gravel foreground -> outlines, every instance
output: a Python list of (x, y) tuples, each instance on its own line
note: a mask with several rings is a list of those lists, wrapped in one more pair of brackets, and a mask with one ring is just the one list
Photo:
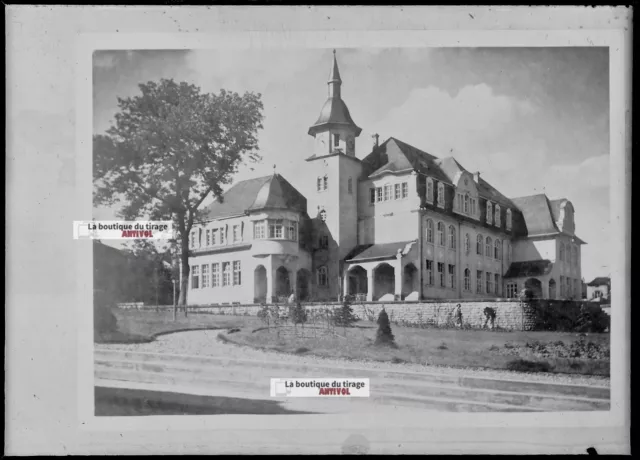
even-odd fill
[[(404, 372), (424, 372), (473, 377), (519, 380), (534, 382), (610, 387), (610, 377), (569, 374), (537, 373), (527, 373), (504, 370), (473, 368), (458, 368), (407, 363), (395, 364), (382, 362), (359, 360), (348, 360), (307, 355), (300, 355), (255, 349), (248, 346), (222, 342), (218, 337), (220, 333), (224, 334), (225, 330), (202, 330), (198, 331), (181, 332), (160, 336), (153, 342), (137, 344), (94, 344), (94, 350), (115, 350), (189, 355), (285, 362), (293, 364), (343, 367), (351, 365), (372, 370)], [(228, 338), (233, 341), (233, 334)]]

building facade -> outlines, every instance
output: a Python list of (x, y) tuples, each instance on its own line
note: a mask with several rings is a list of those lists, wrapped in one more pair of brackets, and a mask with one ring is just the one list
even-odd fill
[(307, 131), (314, 139), (314, 149), (305, 161), (313, 165), (315, 192), (306, 198), (279, 174), (237, 183), (226, 192), (223, 200), (206, 208), (207, 218), (195, 225), (191, 235), (190, 282), (187, 296), (189, 304), (274, 302), (294, 295), (301, 300), (337, 300), (347, 294), (369, 301), (517, 297), (522, 289), (528, 289), (537, 297), (559, 299), (580, 298), (581, 288), (581, 244), (586, 244), (575, 235), (574, 207), (568, 199), (550, 200), (543, 194), (508, 199), (478, 174), (467, 171), (454, 157), (439, 158), (392, 137), (380, 144), (377, 138), (370, 153), (359, 159), (355, 143), (362, 130), (354, 122), (342, 97), (342, 83), (335, 54), (328, 83), (328, 96), (315, 123)]

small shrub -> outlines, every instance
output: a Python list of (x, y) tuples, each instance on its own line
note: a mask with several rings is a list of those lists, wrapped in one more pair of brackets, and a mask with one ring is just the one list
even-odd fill
[(395, 338), (392, 332), (390, 324), (389, 318), (384, 308), (383, 308), (380, 313), (377, 320), (378, 328), (376, 335), (375, 345), (379, 346), (382, 345), (391, 346), (395, 346)]
[(294, 325), (301, 324), (305, 324), (308, 319), (308, 315), (305, 308), (301, 304), (298, 300), (295, 306), (290, 308), (289, 316), (291, 321)]
[(550, 364), (546, 362), (534, 361), (530, 361), (522, 359), (517, 359), (511, 361), (507, 363), (507, 369), (512, 371), (525, 372), (549, 372), (551, 368)]
[(448, 348), (447, 346), (444, 342), (440, 344), (437, 348), (440, 350), (447, 350)]
[(351, 306), (351, 301), (350, 296), (346, 296), (343, 301), (343, 305), (339, 308), (334, 311), (333, 318), (333, 322), (335, 326), (344, 327), (350, 327), (360, 319), (354, 315), (353, 310)]

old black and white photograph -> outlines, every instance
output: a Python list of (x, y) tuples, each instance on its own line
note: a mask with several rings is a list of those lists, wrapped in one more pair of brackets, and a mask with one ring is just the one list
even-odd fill
[[(390, 410), (469, 412), (607, 411), (609, 407), (611, 283), (608, 241), (609, 88), (607, 47), (512, 48), (411, 48), (255, 50), (144, 50), (96, 51), (93, 56), (93, 168), (95, 220), (150, 218), (176, 222), (174, 241), (94, 241), (95, 415), (283, 414), (374, 413)], [(370, 378), (370, 398), (269, 398), (269, 380), (289, 376)]]
[(11, 455), (412, 454), (629, 454), (630, 418), (631, 10), (623, 7), (197, 6), (101, 6), (9, 7), (7, 55), (7, 229), (6, 453)]

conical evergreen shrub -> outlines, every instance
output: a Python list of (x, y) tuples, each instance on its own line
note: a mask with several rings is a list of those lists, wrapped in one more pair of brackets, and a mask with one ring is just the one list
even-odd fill
[(395, 338), (392, 332), (390, 324), (389, 318), (386, 312), (383, 308), (379, 315), (377, 320), (378, 328), (376, 335), (375, 345), (380, 345), (395, 346)]

